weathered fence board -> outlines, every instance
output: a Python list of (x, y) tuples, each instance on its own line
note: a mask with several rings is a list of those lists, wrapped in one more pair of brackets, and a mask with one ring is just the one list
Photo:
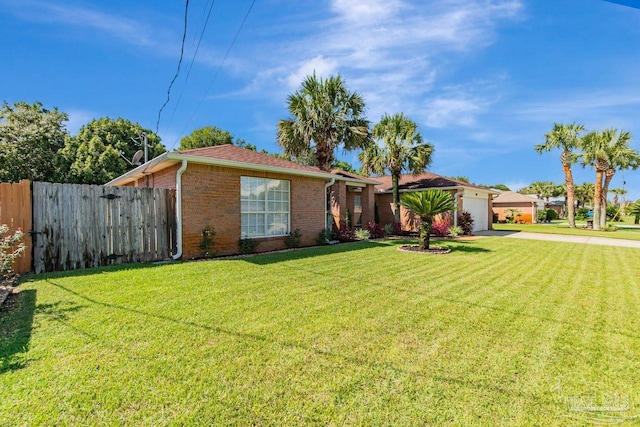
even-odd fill
[(0, 224), (7, 224), (11, 233), (21, 227), (25, 234), (23, 241), (27, 248), (21, 257), (17, 259), (13, 267), (14, 271), (18, 273), (23, 273), (31, 271), (32, 256), (31, 258), (32, 240), (29, 231), (32, 227), (31, 190), (31, 184), (29, 180), (24, 180), (17, 183), (0, 183)]
[(168, 258), (175, 250), (175, 232), (171, 227), (175, 222), (175, 202), (171, 202), (175, 192), (164, 189), (42, 183), (36, 181), (33, 185), (33, 212), (35, 236), (34, 249), (34, 265), (36, 273), (92, 267), (133, 262), (145, 262)]

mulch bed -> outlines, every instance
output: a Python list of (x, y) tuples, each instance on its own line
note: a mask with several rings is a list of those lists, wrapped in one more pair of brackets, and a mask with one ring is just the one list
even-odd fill
[(2, 306), (6, 299), (13, 291), (14, 286), (18, 284), (18, 276), (13, 276), (11, 277), (0, 277), (0, 307)]
[(451, 248), (445, 248), (438, 246), (430, 245), (430, 248), (426, 250), (421, 250), (418, 245), (403, 245), (398, 247), (398, 250), (406, 252), (410, 252), (426, 254), (447, 254), (451, 252)]

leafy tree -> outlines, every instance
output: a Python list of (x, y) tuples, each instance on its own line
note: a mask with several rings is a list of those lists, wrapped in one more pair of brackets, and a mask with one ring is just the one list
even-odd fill
[(486, 187), (498, 190), (505, 191), (511, 191), (509, 187), (503, 184), (494, 184), (496, 185), (488, 186), (484, 186)]
[(464, 176), (453, 176), (452, 179), (463, 182), (468, 183), (470, 183), (470, 179), (468, 177)]
[(589, 132), (583, 139), (583, 166), (590, 165), (594, 167), (596, 173), (594, 197), (594, 230), (600, 230), (606, 226), (606, 200), (608, 187), (617, 170), (630, 169), (636, 169), (640, 162), (640, 156), (637, 151), (630, 148), (629, 144), (631, 137), (630, 133), (613, 129)]
[(307, 152), (311, 151), (316, 159), (317, 166), (324, 171), (330, 171), (334, 162), (334, 152), (341, 144), (346, 151), (364, 147), (371, 140), (368, 127), (369, 123), (364, 117), (365, 113), (365, 106), (364, 101), (360, 95), (347, 89), (343, 80), (340, 76), (324, 79), (317, 77), (314, 73), (303, 81), (300, 89), (288, 97), (288, 108), (292, 118), (280, 120), (278, 126), (278, 142), (283, 149), (285, 155), (298, 156)]
[(34, 181), (42, 181), (57, 182), (63, 180), (58, 165), (58, 151), (64, 147), (65, 139), (68, 135), (64, 122), (68, 121), (68, 115), (55, 108), (51, 110), (46, 109), (38, 102), (31, 104), (20, 102), (10, 105), (5, 102), (0, 110), (0, 181), (7, 182), (16, 182), (22, 179), (28, 179)]
[(356, 174), (359, 172), (349, 163), (348, 162), (339, 160), (340, 161), (334, 161), (333, 168), (334, 169), (338, 169)]
[(535, 194), (539, 198), (544, 198), (548, 202), (549, 197), (553, 197), (556, 193), (556, 187), (554, 183), (549, 181), (536, 181), (526, 187), (522, 188), (519, 192), (522, 194)]
[(584, 131), (584, 126), (579, 124), (574, 123), (567, 125), (555, 123), (553, 130), (546, 134), (544, 144), (537, 145), (535, 148), (540, 155), (543, 151), (550, 151), (554, 149), (558, 149), (562, 150), (560, 158), (565, 176), (567, 217), (570, 228), (575, 228), (575, 212), (574, 208), (575, 192), (575, 188), (572, 175), (572, 166), (577, 160), (577, 156), (573, 151), (581, 147), (582, 143), (580, 133)]
[[(185, 150), (206, 147), (229, 144), (233, 144), (233, 135), (227, 131), (214, 126), (206, 126), (195, 130), (189, 135), (182, 138), (178, 150)], [(242, 142), (246, 144), (243, 140)]]
[(432, 145), (424, 142), (418, 130), (417, 124), (401, 113), (392, 116), (385, 114), (379, 123), (374, 126), (373, 131), (374, 138), (382, 142), (382, 146), (371, 142), (359, 156), (362, 163), (363, 171), (383, 174), (388, 170), (392, 178), (394, 214), (395, 222), (400, 222), (400, 202), (398, 184), (402, 171), (407, 170), (414, 174), (418, 174), (424, 171), (431, 163), (431, 158), (434, 149)]
[(143, 145), (140, 139), (142, 132), (146, 133), (148, 142), (148, 155), (149, 160), (166, 151), (165, 147), (160, 143), (160, 137), (151, 131), (120, 117), (115, 120), (105, 117), (92, 121), (81, 128), (77, 136), (68, 139), (62, 153), (68, 171), (67, 182), (87, 184), (103, 184), (125, 173), (135, 167), (129, 164), (119, 154), (131, 160), (136, 151), (143, 149)]
[(413, 211), (421, 220), (419, 236), (419, 246), (420, 250), (428, 250), (430, 245), (430, 233), (434, 216), (447, 211), (451, 211), (456, 209), (455, 203), (452, 195), (445, 191), (437, 189), (427, 189), (429, 190), (418, 192), (412, 192), (403, 194), (401, 202), (403, 206)]

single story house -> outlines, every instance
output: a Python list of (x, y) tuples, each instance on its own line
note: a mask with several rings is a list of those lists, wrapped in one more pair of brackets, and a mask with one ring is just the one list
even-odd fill
[(501, 191), (499, 195), (493, 200), (493, 213), (497, 214), (499, 223), (507, 220), (508, 209), (518, 209), (520, 212), (520, 216), (516, 218), (516, 222), (529, 223), (537, 222), (537, 211), (544, 208), (544, 201), (533, 196), (518, 193), (510, 191)]
[[(202, 233), (207, 226), (212, 226), (216, 234), (214, 240), (217, 255), (237, 254), (239, 250), (238, 242), (242, 237), (259, 240), (258, 252), (285, 248), (284, 240), (289, 233), (297, 229), (302, 233), (301, 246), (313, 245), (323, 228), (340, 225), (345, 219), (347, 208), (353, 214), (358, 214), (359, 221), (365, 225), (374, 219), (374, 187), (376, 181), (341, 171), (329, 173), (312, 166), (306, 166), (228, 144), (217, 146), (165, 153), (111, 181), (107, 185), (166, 188), (176, 190), (176, 231), (177, 249), (173, 259), (201, 256)], [(327, 187), (333, 187), (333, 200), (327, 201)]]
[[(499, 193), (498, 191), (427, 172), (416, 175), (408, 174), (401, 175), (399, 182), (399, 189), (400, 195), (407, 192), (424, 191), (428, 189), (438, 189), (450, 192), (453, 196), (459, 212), (466, 211), (470, 213), (474, 221), (473, 226), (473, 232), (488, 230), (492, 229), (492, 198)], [(393, 206), (392, 177), (387, 176), (373, 178), (380, 183), (375, 186), (376, 199), (381, 223), (385, 224), (394, 222)], [(417, 221), (412, 212), (401, 206), (401, 225), (404, 230), (413, 231), (417, 230)], [(440, 220), (447, 220), (451, 225), (458, 226), (458, 216), (451, 211), (440, 216)]]

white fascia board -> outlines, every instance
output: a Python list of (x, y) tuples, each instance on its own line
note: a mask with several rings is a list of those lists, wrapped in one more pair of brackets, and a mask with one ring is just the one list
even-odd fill
[(167, 159), (174, 160), (186, 160), (193, 163), (233, 168), (286, 174), (291, 175), (313, 177), (328, 180), (337, 177), (329, 173), (300, 170), (283, 167), (270, 166), (250, 163), (198, 156), (187, 155), (178, 153), (168, 153)]
[[(166, 152), (157, 157), (114, 179), (105, 184), (105, 186), (121, 185), (135, 180), (143, 177), (148, 174), (156, 171), (157, 170), (156, 166), (158, 166), (163, 163), (170, 159), (168, 156), (170, 153)], [(172, 160), (171, 163), (175, 163)]]

